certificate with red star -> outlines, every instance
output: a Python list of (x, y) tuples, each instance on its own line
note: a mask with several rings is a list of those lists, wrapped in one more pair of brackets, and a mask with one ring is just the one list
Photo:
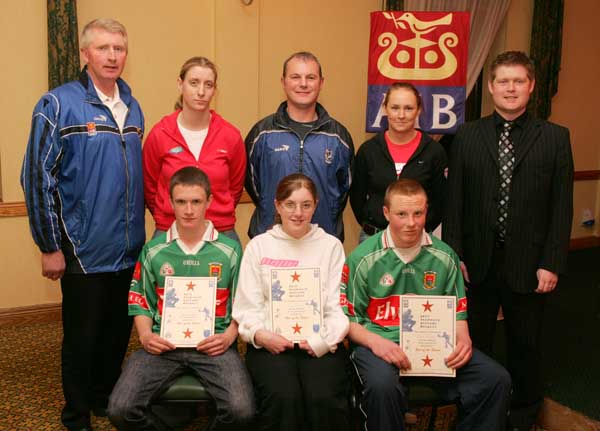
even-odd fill
[(269, 292), (271, 325), (273, 331), (294, 342), (304, 341), (314, 334), (319, 334), (322, 328), (321, 293), (321, 280), (319, 268), (295, 268), (291, 269), (271, 269), (271, 288)]
[(418, 295), (401, 295), (400, 300), (401, 327), (399, 344), (411, 362), (411, 370), (401, 370), (400, 375), (405, 376), (455, 377), (456, 371), (445, 366), (445, 359), (453, 352), (456, 341), (456, 298), (452, 296)]
[(162, 312), (160, 336), (168, 340), (177, 347), (194, 347), (202, 340), (214, 334), (216, 297), (217, 289), (217, 277), (187, 277), (167, 276), (165, 279), (164, 298), (162, 298)]

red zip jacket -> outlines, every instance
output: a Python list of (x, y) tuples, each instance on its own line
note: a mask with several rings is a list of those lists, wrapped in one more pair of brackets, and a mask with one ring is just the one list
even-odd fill
[(207, 135), (201, 150), (199, 160), (195, 159), (179, 130), (176, 122), (180, 109), (164, 117), (153, 127), (146, 140), (143, 149), (144, 198), (147, 206), (154, 218), (157, 229), (168, 230), (174, 220), (174, 214), (169, 197), (169, 183), (172, 175), (178, 170), (187, 166), (196, 166), (206, 173), (210, 181), (213, 200), (206, 213), (206, 218), (212, 221), (217, 230), (222, 231), (233, 229), (235, 225), (235, 208), (241, 196), (244, 182), (246, 163), (245, 147), (239, 131), (215, 112), (211, 110), (211, 118)]

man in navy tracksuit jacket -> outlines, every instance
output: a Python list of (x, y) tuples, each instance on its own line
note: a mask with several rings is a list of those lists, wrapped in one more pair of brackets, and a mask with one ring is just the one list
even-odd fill
[(263, 233), (273, 225), (275, 212), (274, 203), (277, 185), (282, 178), (292, 173), (300, 172), (310, 177), (317, 186), (319, 202), (312, 220), (328, 233), (336, 236), (343, 241), (344, 234), (342, 217), (351, 182), (351, 166), (354, 156), (354, 148), (351, 136), (343, 125), (333, 119), (317, 101), (323, 81), (321, 67), (316, 56), (307, 52), (298, 52), (290, 56), (284, 63), (281, 81), (287, 100), (280, 105), (277, 112), (261, 120), (251, 129), (245, 141), (248, 158), (246, 188), (256, 206), (248, 231), (250, 237)]
[(21, 179), (28, 211), (32, 235), (42, 254), (42, 274), (52, 280), (60, 279), (63, 298), (62, 315), (64, 338), (62, 349), (62, 379), (66, 404), (62, 412), (62, 422), (70, 430), (91, 430), (90, 414), (103, 415), (111, 391), (120, 373), (120, 366), (127, 348), (131, 327), (127, 309), (127, 299), (134, 266), (145, 240), (141, 143), (144, 127), (143, 114), (129, 87), (120, 77), (127, 55), (127, 32), (121, 24), (113, 20), (93, 20), (84, 28), (81, 38), (81, 53), (86, 65), (78, 81), (69, 82), (44, 94), (34, 109), (30, 135), (22, 169)]

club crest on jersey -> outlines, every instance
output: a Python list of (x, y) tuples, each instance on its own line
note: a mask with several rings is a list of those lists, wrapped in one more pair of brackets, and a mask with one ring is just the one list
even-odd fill
[(380, 284), (383, 286), (392, 286), (394, 283), (394, 279), (391, 274), (387, 273), (383, 275), (380, 280)]
[(88, 122), (86, 125), (87, 129), (87, 133), (89, 137), (95, 136), (97, 135), (96, 124), (95, 122)]
[(424, 289), (429, 290), (431, 290), (435, 288), (436, 276), (436, 272), (432, 271), (425, 271), (424, 274), (423, 285)]
[(167, 262), (165, 262), (161, 267), (159, 273), (162, 276), (169, 276), (174, 275), (174, 270), (172, 266)]
[(326, 149), (325, 152), (325, 163), (330, 164), (333, 162), (333, 154), (332, 150), (328, 149)]
[(221, 281), (222, 271), (222, 263), (209, 263), (209, 276), (214, 277), (216, 277), (218, 281)]

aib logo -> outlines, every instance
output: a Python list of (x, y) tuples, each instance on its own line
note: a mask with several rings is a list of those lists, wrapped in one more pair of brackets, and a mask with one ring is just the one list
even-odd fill
[(441, 27), (448, 28), (452, 22), (453, 13), (449, 13), (441, 18), (429, 21), (420, 20), (412, 13), (408, 12), (396, 17), (394, 12), (384, 12), (383, 16), (387, 19), (392, 21), (396, 30), (409, 30), (412, 38), (399, 41), (395, 33), (386, 31), (378, 36), (378, 44), (386, 49), (380, 54), (377, 63), (377, 67), (380, 73), (388, 78), (396, 80), (441, 80), (453, 75), (457, 68), (458, 64), (456, 55), (449, 49), (458, 46), (459, 38), (453, 31), (446, 31), (433, 40), (427, 36), (435, 32)]
[(468, 60), (469, 12), (372, 12), (371, 17), (371, 31), (369, 61), (367, 123), (367, 131), (372, 132), (387, 129), (387, 120), (382, 104), (385, 93), (390, 84), (400, 81), (412, 83), (420, 93), (423, 101), (423, 108), (417, 126), (427, 132), (438, 133), (453, 133), (464, 120), (464, 105), (466, 97), (466, 75)]

